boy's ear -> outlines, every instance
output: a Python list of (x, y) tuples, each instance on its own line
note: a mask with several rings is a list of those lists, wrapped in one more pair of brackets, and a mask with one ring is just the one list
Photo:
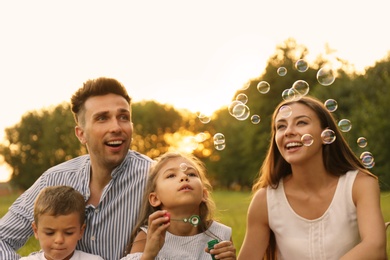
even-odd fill
[(32, 223), (32, 228), (34, 232), (34, 236), (36, 239), (40, 239), (38, 237), (38, 229), (36, 224), (34, 220)]
[(81, 239), (83, 236), (86, 226), (85, 222), (82, 226), (81, 226), (79, 239)]
[(149, 202), (152, 207), (157, 207), (161, 205), (161, 202), (158, 197), (156, 193), (155, 192), (151, 192), (149, 195)]

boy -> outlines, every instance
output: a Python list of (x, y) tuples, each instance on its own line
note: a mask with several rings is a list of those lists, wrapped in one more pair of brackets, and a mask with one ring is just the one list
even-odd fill
[(89, 254), (75, 249), (78, 241), (83, 235), (85, 228), (85, 201), (83, 196), (76, 190), (69, 186), (48, 186), (39, 193), (34, 205), (34, 219), (32, 226), (35, 238), (38, 239), (42, 250), (21, 258), (23, 260), (79, 260), (83, 259), (94, 260), (103, 260), (100, 256)]

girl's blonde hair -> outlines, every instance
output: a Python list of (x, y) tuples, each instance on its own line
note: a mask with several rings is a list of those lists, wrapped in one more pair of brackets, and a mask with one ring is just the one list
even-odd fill
[(140, 227), (148, 225), (148, 216), (161, 208), (157, 207), (152, 207), (149, 202), (149, 194), (155, 191), (156, 187), (156, 181), (159, 174), (158, 174), (161, 169), (169, 160), (177, 158), (184, 158), (195, 168), (204, 187), (207, 191), (209, 195), (204, 201), (202, 201), (199, 207), (199, 212), (200, 222), (198, 226), (198, 233), (205, 232), (213, 221), (215, 208), (215, 203), (211, 197), (212, 187), (207, 177), (207, 171), (203, 162), (199, 160), (195, 155), (178, 152), (168, 152), (158, 157), (157, 157), (149, 172), (141, 209), (139, 219), (131, 234), (130, 242), (126, 248), (125, 255), (129, 253), (136, 236), (140, 230)]

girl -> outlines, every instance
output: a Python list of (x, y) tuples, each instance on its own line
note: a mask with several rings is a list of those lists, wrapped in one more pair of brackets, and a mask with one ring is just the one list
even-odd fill
[[(260, 170), (259, 178), (253, 187), (254, 195), (248, 210), (246, 235), (238, 259), (261, 259), (265, 256), (269, 259), (365, 259), (386, 259), (385, 245), (386, 241), (383, 216), (380, 207), (380, 191), (377, 178), (366, 170), (347, 144), (330, 113), (320, 101), (309, 97), (303, 97), (298, 100), (281, 102), (273, 114), (271, 143), (265, 160)], [(330, 135), (325, 132), (331, 130)], [(331, 137), (335, 137), (334, 142)]]
[[(211, 186), (206, 177), (206, 171), (202, 162), (194, 156), (170, 152), (158, 158), (151, 170), (148, 179), (140, 219), (131, 236), (131, 241), (127, 248), (127, 255), (122, 260), (139, 259), (211, 259), (210, 254), (218, 259), (236, 259), (231, 236), (231, 228), (212, 220), (212, 214), (215, 206), (210, 196)], [(207, 247), (207, 243), (216, 239), (220, 242), (210, 251)]]

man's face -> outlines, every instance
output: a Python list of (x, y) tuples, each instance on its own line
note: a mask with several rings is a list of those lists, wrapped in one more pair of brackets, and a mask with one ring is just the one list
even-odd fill
[(85, 110), (83, 114), (84, 118), (80, 120), (81, 124), (76, 127), (76, 134), (82, 144), (86, 144), (88, 150), (91, 157), (91, 163), (96, 164), (110, 171), (121, 163), (124, 159), (129, 149), (132, 139), (133, 127), (131, 117), (130, 107), (126, 100), (121, 96), (114, 94), (106, 94), (108, 95), (90, 97), (86, 101), (84, 105)]

